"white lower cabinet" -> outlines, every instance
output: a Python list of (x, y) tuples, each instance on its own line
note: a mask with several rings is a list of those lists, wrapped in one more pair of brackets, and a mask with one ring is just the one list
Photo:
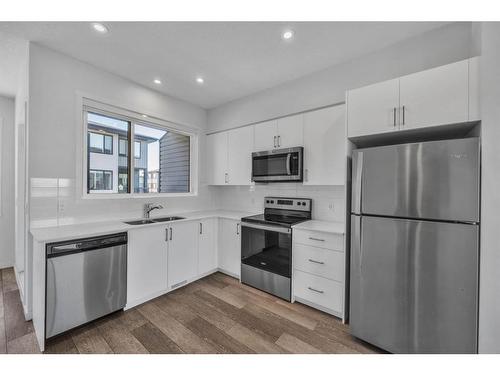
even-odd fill
[(236, 220), (221, 218), (219, 222), (219, 234), (218, 259), (219, 269), (223, 272), (235, 277), (239, 278), (241, 269), (241, 225), (239, 220)]
[(128, 231), (127, 281), (127, 309), (156, 297), (166, 292), (168, 288), (167, 271), (167, 267), (168, 249), (166, 239), (167, 226), (155, 226), (135, 229)]
[(194, 279), (198, 273), (198, 227), (199, 225), (197, 221), (189, 221), (183, 222), (173, 223), (169, 225), (168, 242), (168, 286), (172, 289), (186, 284)]
[(198, 257), (198, 274), (203, 275), (208, 273), (217, 269), (218, 265), (217, 254), (217, 230), (218, 226), (217, 223), (218, 219), (213, 218), (201, 220), (198, 224), (199, 228)]
[(293, 299), (344, 319), (345, 275), (345, 264), (344, 235), (319, 231), (300, 229), (293, 229)]

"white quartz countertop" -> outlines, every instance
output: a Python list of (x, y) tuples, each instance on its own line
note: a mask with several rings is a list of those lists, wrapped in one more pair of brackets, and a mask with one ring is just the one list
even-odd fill
[(334, 222), (315, 220), (309, 220), (292, 226), (293, 229), (300, 229), (316, 231), (331, 233), (340, 234), (345, 234), (345, 223), (341, 222)]
[[(168, 224), (168, 222), (163, 222), (140, 225), (132, 225), (126, 224), (122, 221), (132, 221), (136, 219), (125, 219), (120, 220), (85, 223), (39, 228), (32, 228), (30, 231), (35, 241), (44, 243), (58, 241), (62, 241), (86, 237), (102, 235), (127, 231), (133, 230), (141, 228)], [(173, 222), (180, 222), (215, 217), (239, 220), (243, 217), (255, 214), (250, 212), (222, 210), (213, 210), (209, 211), (201, 211), (182, 213), (176, 213), (160, 215), (152, 215), (151, 218), (169, 216), (180, 216), (184, 218)]]

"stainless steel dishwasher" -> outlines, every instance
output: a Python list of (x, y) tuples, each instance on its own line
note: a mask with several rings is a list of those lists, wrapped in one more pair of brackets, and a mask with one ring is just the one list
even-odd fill
[(46, 321), (45, 338), (49, 338), (93, 320), (123, 308), (126, 304), (127, 244), (127, 232), (109, 235), (48, 244), (46, 248)]

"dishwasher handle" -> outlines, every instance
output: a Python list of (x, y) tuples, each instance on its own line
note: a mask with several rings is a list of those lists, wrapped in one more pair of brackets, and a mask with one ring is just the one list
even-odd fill
[(127, 233), (121, 233), (104, 236), (94, 237), (54, 243), (46, 244), (46, 252), (47, 258), (73, 254), (86, 251), (123, 245), (127, 245)]

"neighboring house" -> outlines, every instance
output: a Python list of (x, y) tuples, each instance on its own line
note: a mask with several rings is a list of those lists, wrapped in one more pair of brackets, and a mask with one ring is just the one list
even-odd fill
[[(103, 126), (89, 121), (88, 126), (88, 160), (89, 170), (88, 181), (88, 190), (97, 193), (118, 193), (127, 192), (128, 188), (128, 148), (127, 133), (123, 131)], [(136, 193), (148, 192), (148, 151), (147, 144), (157, 141), (157, 139), (138, 135), (135, 135), (134, 150), (134, 184)]]
[(160, 140), (160, 158), (159, 191), (164, 192), (190, 192), (190, 137), (185, 135), (173, 132), (167, 132)]

